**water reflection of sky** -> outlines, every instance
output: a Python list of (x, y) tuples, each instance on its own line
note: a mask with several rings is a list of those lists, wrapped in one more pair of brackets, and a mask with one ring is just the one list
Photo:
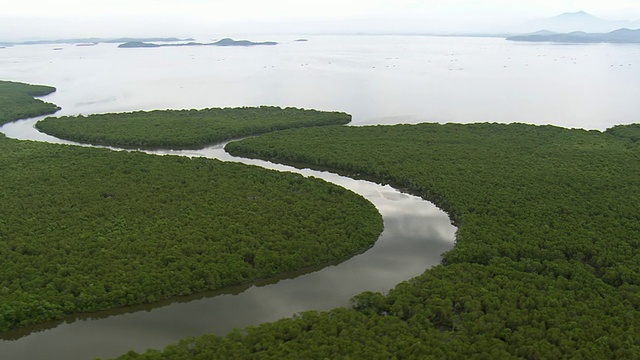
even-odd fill
[(245, 48), (227, 47), (174, 47), (154, 49), (118, 49), (116, 44), (99, 44), (95, 46), (51, 45), (15, 46), (0, 52), (0, 79), (49, 84), (59, 89), (46, 98), (62, 107), (60, 114), (70, 114), (174, 108), (275, 105), (346, 111), (353, 115), (355, 125), (431, 122), (520, 122), (602, 130), (616, 124), (637, 121), (639, 114), (635, 96), (640, 90), (638, 79), (640, 68), (637, 46), (626, 44), (584, 44), (580, 45), (515, 43), (499, 38), (463, 38), (416, 36), (308, 36), (309, 42), (293, 42), (294, 36), (275, 36), (278, 46)]
[[(569, 46), (558, 44), (516, 44), (493, 38), (446, 38), (415, 36), (310, 36), (308, 42), (295, 43), (286, 38), (273, 38), (283, 43), (274, 47), (236, 48), (203, 47), (148, 49), (118, 49), (114, 43), (85, 47), (66, 45), (13, 46), (0, 53), (0, 79), (51, 85), (59, 90), (44, 99), (62, 106), (60, 115), (174, 108), (274, 105), (345, 111), (354, 116), (353, 125), (434, 122), (524, 122), (601, 130), (619, 123), (635, 122), (638, 118), (637, 95), (640, 91), (638, 51), (634, 46), (607, 44)], [(2, 359), (65, 359), (116, 356), (132, 348), (141, 351), (149, 347), (160, 348), (182, 337), (207, 332), (224, 333), (232, 328), (274, 320), (308, 309), (326, 309), (347, 305), (350, 297), (364, 290), (384, 291), (438, 263), (441, 253), (451, 248), (455, 230), (444, 213), (413, 196), (398, 193), (390, 187), (302, 169), (302, 174), (324, 178), (361, 194), (376, 205), (385, 218), (385, 231), (374, 247), (346, 262), (291, 279), (287, 277), (270, 286), (252, 286), (240, 294), (226, 294), (151, 308), (140, 307), (138, 311), (96, 320), (81, 320), (32, 334), (15, 341), (0, 341)], [(66, 143), (33, 130), (34, 119), (3, 125), (0, 130), (9, 137)], [(220, 145), (198, 151), (163, 152), (191, 156), (207, 156), (229, 161), (239, 161), (226, 154)], [(242, 161), (284, 171), (298, 171), (291, 168), (256, 160)]]
[[(94, 320), (90, 318), (60, 325), (15, 340), (0, 342), (0, 352), (16, 359), (30, 359), (34, 358), (63, 359), (118, 355), (132, 348), (141, 351), (150, 348), (161, 348), (183, 337), (207, 333), (223, 334), (234, 328), (272, 321), (306, 310), (326, 310), (341, 306), (348, 306), (350, 298), (364, 291), (387, 291), (400, 282), (419, 275), (428, 268), (439, 263), (441, 254), (452, 248), (455, 231), (447, 216), (433, 205), (415, 196), (401, 193), (389, 186), (308, 169), (299, 170), (291, 167), (258, 160), (235, 158), (224, 152), (222, 144), (199, 150), (173, 151), (153, 151), (160, 155), (201, 156), (256, 165), (281, 171), (290, 171), (327, 180), (360, 194), (372, 202), (384, 217), (385, 230), (374, 246), (365, 252), (341, 263), (292, 278), (285, 278), (268, 285), (252, 286), (238, 294), (225, 294), (174, 303), (157, 307), (142, 307), (139, 311), (117, 315), (106, 312)], [(0, 130), (10, 137), (60, 143), (68, 143), (37, 132), (33, 126), (36, 120), (26, 120), (4, 125)], [(69, 347), (69, 339), (73, 339), (73, 346)]]

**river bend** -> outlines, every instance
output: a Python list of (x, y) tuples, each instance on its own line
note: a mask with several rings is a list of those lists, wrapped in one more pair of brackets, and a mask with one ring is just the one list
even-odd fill
[[(210, 333), (224, 335), (233, 328), (250, 326), (275, 320), (308, 310), (325, 310), (348, 305), (351, 297), (364, 291), (387, 291), (398, 283), (416, 276), (440, 262), (441, 254), (453, 247), (456, 230), (445, 213), (421, 198), (403, 193), (389, 186), (341, 176), (328, 172), (300, 169), (264, 161), (234, 157), (224, 151), (224, 143), (199, 150), (150, 152), (159, 155), (199, 156), (254, 165), (279, 171), (288, 171), (324, 179), (358, 193), (373, 203), (383, 216), (385, 230), (372, 248), (341, 263), (284, 275), (252, 284), (160, 302), (156, 304), (70, 317), (58, 321), (0, 334), (0, 353), (3, 359), (37, 359), (62, 360), (117, 356), (130, 350), (143, 351), (148, 348), (160, 349), (184, 337)], [(74, 144), (39, 132), (33, 126), (41, 117), (13, 122), (0, 127), (0, 131), (10, 138), (68, 144)]]

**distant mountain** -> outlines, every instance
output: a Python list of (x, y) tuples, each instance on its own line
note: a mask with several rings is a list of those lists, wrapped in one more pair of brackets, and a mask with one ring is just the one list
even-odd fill
[[(535, 36), (533, 35), (540, 36), (546, 36), (550, 35), (557, 34), (557, 32), (555, 32), (547, 30), (541, 30), (534, 32), (526, 35)], [(524, 35), (526, 34), (522, 34)]]
[(624, 29), (620, 29), (606, 33), (588, 33), (579, 31), (568, 33), (556, 33), (548, 31), (541, 31), (534, 33), (509, 37), (506, 39), (513, 41), (540, 42), (574, 43), (640, 43), (640, 29), (636, 30)]
[(266, 42), (254, 42), (246, 40), (234, 40), (229, 38), (225, 38), (216, 42), (210, 43), (200, 43), (196, 42), (180, 43), (160, 44), (138, 41), (132, 41), (126, 42), (118, 46), (120, 48), (146, 48), (169, 47), (196, 46), (241, 46), (246, 47), (246, 46), (269, 45), (276, 45), (279, 43), (270, 41)]
[(608, 20), (600, 18), (582, 11), (576, 12), (568, 12), (554, 17), (532, 21), (525, 24), (519, 27), (518, 32), (526, 33), (542, 29), (560, 33), (569, 33), (579, 31), (591, 33), (603, 33), (610, 32), (617, 29), (624, 28), (640, 28), (640, 21), (618, 20)]
[(277, 42), (254, 42), (246, 40), (234, 40), (230, 38), (225, 38), (216, 42), (206, 45), (225, 46), (244, 46), (267, 45), (277, 45)]
[(161, 47), (161, 45), (157, 44), (139, 41), (131, 41), (120, 44), (118, 47), (121, 48), (154, 48)]
[(70, 39), (48, 40), (28, 41), (16, 43), (10, 43), (14, 45), (29, 45), (52, 44), (86, 44), (109, 43), (141, 42), (170, 42), (191, 41), (194, 39), (164, 38), (97, 38), (94, 37), (90, 38), (78, 38)]

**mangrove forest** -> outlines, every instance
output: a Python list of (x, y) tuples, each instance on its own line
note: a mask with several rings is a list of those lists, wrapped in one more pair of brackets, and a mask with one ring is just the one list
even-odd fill
[(366, 249), (374, 243), (382, 230), (382, 219), (374, 206), (363, 198), (343, 188), (321, 180), (234, 163), (224, 163), (213, 159), (150, 155), (139, 152), (121, 151), (13, 140), (0, 135), (0, 166), (2, 173), (0, 216), (0, 256), (3, 260), (0, 276), (0, 331), (60, 318), (66, 315), (158, 301), (163, 299), (241, 284), (282, 273), (342, 260)]
[(213, 108), (198, 110), (171, 110), (139, 111), (127, 113), (117, 113), (55, 117), (49, 117), (37, 123), (36, 127), (43, 132), (60, 138), (84, 143), (129, 148), (169, 148), (173, 149), (184, 148), (199, 148), (235, 138), (264, 133), (290, 128), (329, 125), (342, 125), (351, 122), (351, 116), (346, 113), (266, 106), (258, 107), (224, 108)]
[(321, 313), (307, 312), (290, 319), (235, 331), (224, 337), (210, 335), (186, 339), (161, 351), (125, 354), (120, 359), (224, 359), (370, 358), (461, 359), (477, 358), (512, 359), (630, 359), (640, 357), (640, 177), (640, 147), (637, 141), (638, 126), (621, 126), (605, 132), (519, 124), (430, 124), (360, 127), (331, 127), (285, 131), (227, 144), (230, 153), (333, 169), (356, 176), (371, 177), (415, 192), (446, 210), (459, 227), (455, 248), (444, 255), (442, 265), (429, 269), (422, 275), (398, 285), (387, 294), (367, 292), (352, 298), (352, 307)]

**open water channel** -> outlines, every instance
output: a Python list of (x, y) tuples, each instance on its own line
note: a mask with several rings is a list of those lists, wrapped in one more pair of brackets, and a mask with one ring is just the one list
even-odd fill
[[(220, 291), (200, 294), (155, 304), (71, 317), (63, 320), (1, 334), (0, 353), (6, 359), (85, 359), (115, 356), (133, 349), (140, 351), (150, 348), (162, 348), (184, 337), (208, 333), (224, 334), (232, 329), (276, 320), (306, 310), (326, 310), (341, 306), (348, 306), (350, 297), (367, 290), (385, 292), (398, 283), (418, 275), (428, 268), (439, 263), (441, 254), (453, 247), (455, 231), (446, 214), (432, 204), (412, 195), (405, 194), (387, 185), (381, 185), (362, 180), (356, 180), (330, 173), (305, 169), (301, 170), (268, 162), (234, 157), (224, 152), (223, 143), (200, 150), (176, 151), (153, 151), (159, 155), (169, 154), (188, 156), (199, 156), (246, 163), (280, 171), (289, 171), (320, 178), (347, 188), (365, 197), (375, 205), (383, 216), (385, 228), (375, 245), (370, 249), (339, 264), (329, 264), (322, 268), (310, 269)], [(68, 143), (37, 132), (32, 126), (38, 119), (30, 119), (4, 125), (0, 130), (11, 138)]]
[[(80, 48), (70, 44), (19, 46), (0, 49), (0, 79), (56, 86), (59, 91), (44, 98), (63, 107), (57, 115), (68, 115), (154, 109), (273, 105), (345, 111), (353, 115), (353, 125), (435, 122), (521, 122), (603, 130), (616, 124), (638, 121), (637, 94), (640, 90), (640, 47), (633, 45), (590, 44), (586, 45), (510, 43), (498, 38), (443, 38), (423, 36), (311, 36), (307, 42), (294, 42), (295, 36), (249, 39), (255, 41), (276, 40), (277, 46), (244, 48), (190, 47), (147, 49), (118, 49), (114, 43)], [(275, 320), (306, 310), (323, 310), (349, 305), (349, 298), (363, 291), (385, 291), (439, 263), (441, 254), (453, 247), (455, 231), (446, 214), (424, 200), (383, 185), (306, 169), (300, 170), (267, 162), (232, 157), (224, 152), (222, 144), (195, 151), (160, 151), (155, 153), (210, 157), (318, 177), (352, 190), (374, 203), (384, 218), (385, 230), (372, 248), (343, 262), (217, 292), (201, 294), (147, 306), (84, 315), (0, 335), (0, 359), (85, 359), (116, 356), (132, 349), (161, 348), (183, 337), (207, 333), (225, 334), (231, 329)], [(38, 118), (3, 125), (0, 131), (12, 138), (60, 143), (69, 143), (40, 133), (32, 127)]]

